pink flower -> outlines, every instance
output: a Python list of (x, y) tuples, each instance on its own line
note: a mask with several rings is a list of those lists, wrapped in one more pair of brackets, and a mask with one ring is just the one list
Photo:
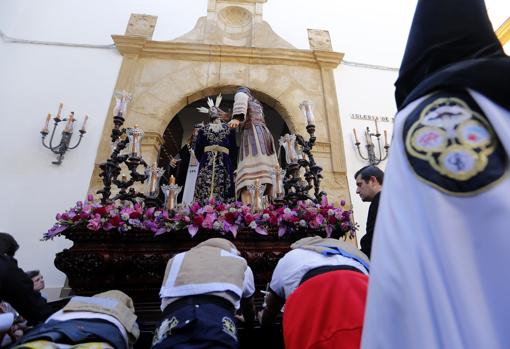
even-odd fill
[(199, 203), (198, 202), (194, 202), (191, 206), (190, 208), (193, 213), (196, 213), (200, 208), (201, 207)]
[(207, 213), (206, 217), (202, 223), (202, 227), (208, 229), (213, 229), (213, 225), (216, 220), (216, 214), (212, 213), (208, 214)]
[(251, 213), (247, 213), (244, 215), (244, 219), (247, 225), (250, 225), (255, 219), (255, 218)]
[(100, 229), (101, 225), (102, 224), (98, 221), (96, 220), (92, 220), (87, 224), (87, 228), (90, 230), (96, 231)]

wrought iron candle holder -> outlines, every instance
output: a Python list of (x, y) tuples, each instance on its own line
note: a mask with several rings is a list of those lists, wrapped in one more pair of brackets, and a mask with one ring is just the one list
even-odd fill
[[(48, 144), (45, 143), (45, 139), (49, 133), (49, 123), (51, 119), (51, 114), (48, 114), (43, 128), (40, 132), (42, 136), (42, 145), (57, 155), (57, 160), (52, 162), (52, 164), (59, 165), (61, 164), (64, 158), (64, 154), (69, 150), (77, 149), (83, 137), (86, 132), (85, 127), (88, 117), (86, 114), (81, 128), (79, 131), (80, 134), (77, 142), (74, 146), (70, 146), (71, 140), (73, 133), (75, 119), (74, 116), (74, 112), (71, 112), (67, 118), (62, 118), (61, 115), (63, 104), (60, 103), (57, 115), (53, 118), (54, 122), (49, 142)], [(58, 144), (54, 145), (53, 142), (58, 124), (63, 121), (67, 122), (61, 134), (61, 138)]]
[[(135, 190), (133, 186), (136, 182), (144, 183), (149, 176), (145, 171), (148, 167), (147, 163), (142, 159), (140, 148), (143, 137), (143, 131), (136, 124), (134, 128), (123, 128), (127, 106), (131, 98), (130, 94), (125, 91), (115, 93), (116, 103), (113, 112), (113, 126), (111, 134), (112, 146), (112, 152), (109, 159), (100, 165), (101, 172), (99, 175), (102, 179), (104, 185), (103, 189), (96, 192), (102, 196), (101, 203), (107, 204), (117, 200), (127, 200), (134, 202), (142, 199), (146, 205), (155, 206), (161, 206), (160, 199), (145, 195)], [(122, 165), (126, 166), (129, 171), (129, 177), (125, 177), (118, 179), (122, 169)], [(112, 197), (112, 185), (114, 185), (120, 190), (116, 195)], [(139, 165), (144, 168), (143, 172), (138, 172)], [(127, 153), (124, 151), (127, 147)]]
[[(307, 123), (306, 129), (310, 139), (306, 140), (300, 134), (292, 135), (286, 135), (280, 139), (280, 145), (285, 148), (284, 143), (287, 147), (286, 152), (286, 170), (283, 184), (285, 191), (284, 201), (288, 204), (293, 205), (300, 200), (310, 200), (314, 202), (320, 202), (325, 192), (320, 190), (320, 184), (323, 177), (321, 173), (322, 169), (315, 161), (312, 150), (316, 142), (314, 120), (314, 116), (312, 108), (313, 104), (307, 100), (300, 104), (300, 108), (303, 112)], [(308, 193), (313, 189), (313, 197)], [(304, 178), (301, 178), (301, 172), (304, 172)]]
[[(363, 155), (360, 147), (361, 143), (358, 138), (357, 134), (356, 129), (353, 129), (353, 132), (355, 140), (355, 145), (357, 149), (359, 156), (373, 166), (377, 166), (379, 164), (383, 161), (387, 159), (389, 153), (388, 150), (390, 146), (388, 142), (387, 134), (387, 130), (383, 130), (384, 136), (384, 145), (382, 148), (381, 145), (380, 135), (377, 119), (375, 119), (375, 133), (372, 133), (369, 127), (366, 127), (364, 132), (365, 140), (366, 156)], [(378, 153), (376, 155), (374, 140), (373, 142), (373, 137), (375, 137), (377, 144)]]

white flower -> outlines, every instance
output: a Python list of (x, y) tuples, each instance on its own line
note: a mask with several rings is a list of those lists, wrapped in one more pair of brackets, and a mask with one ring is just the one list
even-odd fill
[(129, 214), (125, 213), (121, 215), (121, 219), (125, 221), (128, 221), (130, 217)]
[(301, 227), (306, 227), (307, 225), (306, 221), (305, 220), (301, 220), (300, 219), (299, 224)]
[(250, 228), (252, 229), (256, 229), (257, 227), (257, 223), (254, 221), (252, 221), (249, 225)]
[(230, 213), (233, 213), (237, 211), (238, 210), (234, 207), (230, 207), (229, 210)]
[(262, 218), (266, 220), (270, 218), (270, 215), (266, 213), (264, 214), (263, 214)]
[(160, 211), (155, 211), (154, 213), (154, 217), (158, 217), (163, 213)]
[(286, 214), (290, 214), (291, 213), (291, 209), (287, 207), (287, 208), (284, 209), (284, 213)]
[(213, 229), (216, 230), (221, 230), (222, 227), (222, 223), (218, 221), (215, 221), (213, 224)]
[(335, 211), (332, 209), (328, 209), (328, 216), (331, 216), (335, 215)]

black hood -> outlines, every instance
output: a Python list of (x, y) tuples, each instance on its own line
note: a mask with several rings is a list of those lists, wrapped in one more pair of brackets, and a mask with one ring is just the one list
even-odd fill
[(441, 87), (459, 87), (475, 89), (510, 110), (510, 58), (506, 56), (492, 28), (483, 0), (419, 0), (413, 20), (398, 78), (395, 84), (396, 88), (395, 94), (397, 106), (399, 110), (414, 100)]

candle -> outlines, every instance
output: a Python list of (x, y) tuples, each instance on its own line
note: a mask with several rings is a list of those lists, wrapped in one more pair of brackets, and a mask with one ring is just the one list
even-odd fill
[(85, 127), (88, 119), (88, 115), (85, 115), (85, 117), (80, 131), (85, 132)]
[(56, 115), (56, 119), (60, 119), (61, 117), (61, 112), (63, 107), (63, 103), (62, 102), (59, 104), (59, 108), (58, 111)]
[(155, 193), (157, 190), (157, 178), (158, 180), (157, 171), (157, 163), (153, 163), (150, 173), (150, 182), (149, 187), (150, 193)]
[(136, 138), (137, 138), (134, 134), (133, 136), (133, 142), (131, 144), (131, 152), (132, 156), (136, 156), (135, 157), (138, 155), (137, 152)]
[(49, 113), (48, 112), (47, 118), (46, 118), (44, 126), (41, 132), (46, 133), (50, 132), (48, 130), (49, 122), (51, 118), (51, 114)]
[(314, 115), (312, 109), (313, 103), (310, 101), (303, 101), (299, 106), (299, 107), (303, 113), (306, 119), (307, 125), (314, 125)]
[(166, 208), (169, 210), (173, 210), (175, 207), (175, 198), (176, 192), (172, 189), (170, 189), (168, 195), (167, 204)]
[(370, 145), (371, 143), (371, 141), (369, 133), (369, 129), (367, 126), (365, 133), (366, 141), (367, 145)]
[(73, 131), (74, 113), (75, 112), (71, 112), (67, 120), (67, 122), (64, 131), (67, 132), (71, 132)]
[(280, 179), (280, 170), (278, 165), (277, 165), (274, 170), (274, 173), (275, 177), (273, 185), (274, 185), (273, 191), (274, 193), (273, 197), (275, 197), (276, 198), (280, 192), (280, 187), (279, 183)]
[(384, 130), (384, 134), (385, 146), (388, 146), (387, 131), (388, 130)]
[(288, 148), (290, 162), (293, 163), (296, 159), (295, 150), (293, 146), (292, 145), (292, 141), (290, 137), (289, 137), (287, 141), (287, 150)]
[(255, 182), (255, 199), (254, 206), (255, 210), (259, 210), (261, 208), (260, 191), (260, 183), (259, 179), (256, 179)]
[(379, 133), (377, 118), (377, 117), (373, 120), (375, 121), (375, 125), (376, 135), (380, 134)]
[(139, 136), (138, 124), (135, 124), (134, 127), (132, 134), (131, 153), (134, 157), (138, 156), (138, 151), (137, 153), (138, 148)]
[(169, 184), (171, 185), (175, 185), (175, 178), (172, 174), (169, 179)]
[(358, 136), (357, 138), (357, 133), (355, 128), (353, 128), (353, 132), (356, 144), (357, 143), (359, 143)]

